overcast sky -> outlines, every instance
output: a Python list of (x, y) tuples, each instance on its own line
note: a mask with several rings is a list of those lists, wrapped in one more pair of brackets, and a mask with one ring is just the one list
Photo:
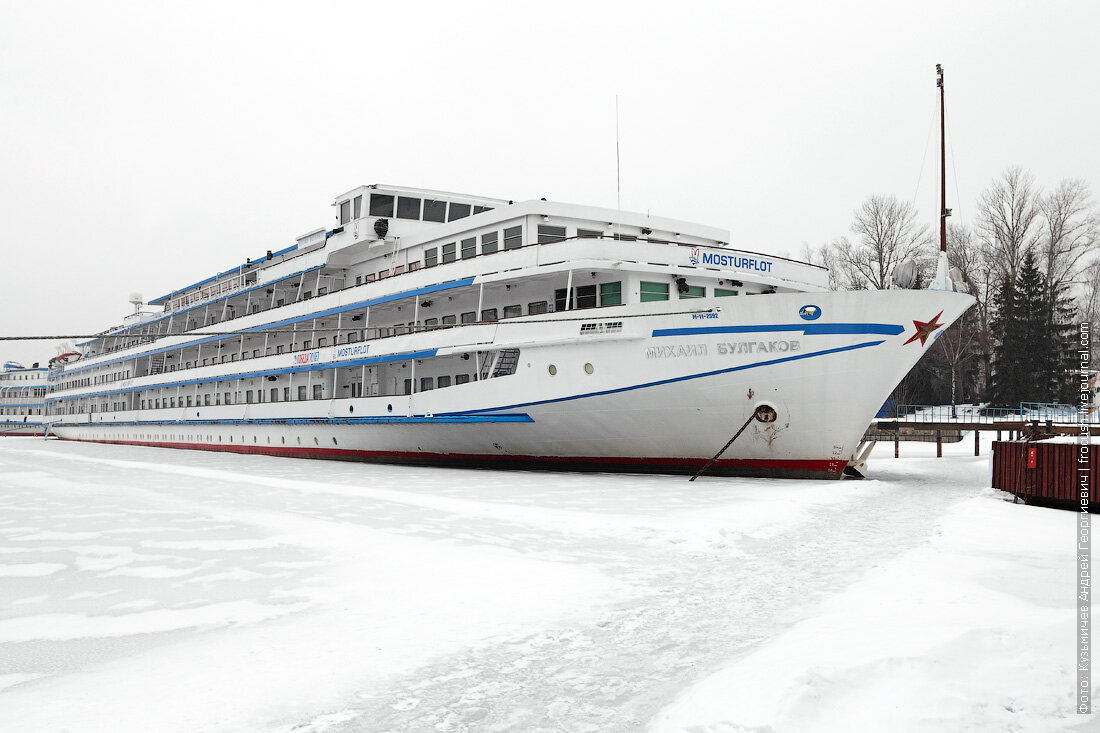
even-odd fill
[[(977, 194), (1008, 165), (1021, 165), (1047, 187), (1073, 176), (1100, 190), (1100, 58), (1097, 3), (933, 2), (668, 3), (526, 2), (172, 3), (0, 2), (0, 217), (2, 240), (0, 335), (96, 332), (121, 321), (133, 290), (150, 299), (288, 243), (305, 231), (332, 223), (332, 197), (359, 184), (382, 182), (516, 199), (538, 198), (615, 207), (615, 94), (619, 95), (623, 208), (729, 228), (734, 247), (786, 255), (847, 233), (853, 210), (872, 192), (914, 199), (928, 224), (936, 224), (938, 160), (931, 123), (936, 110), (935, 63), (945, 65), (954, 169), (949, 161), (949, 201), (961, 224), (971, 219)], [(55, 353), (53, 343), (0, 343), (0, 358), (43, 362)]]

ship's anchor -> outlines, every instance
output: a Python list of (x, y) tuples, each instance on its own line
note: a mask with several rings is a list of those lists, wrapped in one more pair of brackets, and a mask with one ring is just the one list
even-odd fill
[(740, 428), (722, 448), (688, 480), (693, 481), (701, 475), (725, 452), (750, 424), (754, 420), (764, 423), (771, 423), (775, 422), (778, 416), (775, 408), (767, 404), (760, 404)]

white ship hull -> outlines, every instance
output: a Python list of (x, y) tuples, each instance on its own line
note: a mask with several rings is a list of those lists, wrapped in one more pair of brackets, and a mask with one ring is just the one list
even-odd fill
[[(320, 348), (311, 359), (329, 367), (407, 360), (412, 370), (417, 356), (459, 354), (485, 347), (520, 349), (516, 373), (415, 394), (110, 412), (56, 418), (51, 431), (62, 439), (302, 457), (446, 465), (692, 473), (710, 459), (762, 403), (774, 407), (779, 417), (773, 424), (754, 422), (709, 470), (709, 474), (837, 478), (852, 459), (868, 424), (893, 389), (942, 331), (972, 305), (971, 297), (951, 292), (891, 291), (784, 293), (748, 298), (708, 298), (564, 312), (379, 339), (354, 349)], [(301, 357), (290, 354), (256, 360), (266, 366)], [(922, 343), (918, 323), (940, 324)]]

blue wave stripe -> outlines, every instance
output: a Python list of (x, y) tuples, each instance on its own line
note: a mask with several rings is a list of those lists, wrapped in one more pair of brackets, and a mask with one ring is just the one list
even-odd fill
[(789, 324), (676, 328), (668, 329), (657, 329), (652, 332), (652, 337), (729, 333), (733, 334), (746, 333), (788, 332), (801, 332), (806, 335), (870, 334), (883, 335), (897, 335), (904, 332), (905, 327), (892, 324), (870, 323), (826, 323), (822, 324)]
[(879, 340), (801, 354), (701, 373), (672, 378), (626, 387), (587, 393), (573, 396), (514, 404), (493, 408), (484, 408), (474, 411), (466, 411), (440, 414), (455, 415), (489, 412), (495, 410), (507, 410), (574, 400), (642, 389), (739, 371), (832, 354), (876, 346), (886, 342)]

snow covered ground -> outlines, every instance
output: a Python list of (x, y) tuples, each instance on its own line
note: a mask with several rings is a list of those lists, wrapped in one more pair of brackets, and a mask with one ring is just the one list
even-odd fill
[(944, 447), (945, 459), (934, 459), (934, 444), (903, 444), (901, 460), (885, 444), (871, 457), (872, 480), (835, 482), (563, 474), (425, 469), (93, 445), (8, 437), (0, 440), (0, 731), (257, 731), (261, 733), (339, 733), (355, 731), (1007, 731), (1090, 730), (1091, 716), (1074, 715), (1074, 514), (1013, 504), (989, 489), (988, 442), (974, 459), (970, 440)]

